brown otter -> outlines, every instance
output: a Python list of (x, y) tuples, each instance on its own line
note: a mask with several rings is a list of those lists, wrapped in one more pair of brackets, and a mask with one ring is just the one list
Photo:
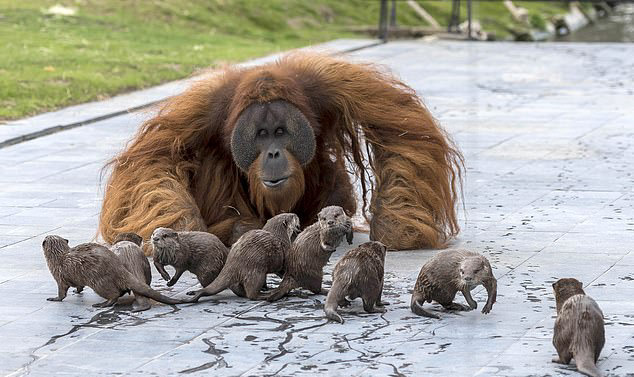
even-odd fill
[(92, 243), (86, 243), (70, 248), (67, 240), (58, 236), (50, 235), (45, 237), (42, 246), (46, 261), (50, 271), (58, 285), (58, 296), (46, 299), (50, 301), (61, 301), (65, 298), (69, 287), (80, 287), (87, 286), (91, 288), (100, 296), (107, 299), (107, 301), (92, 305), (96, 307), (105, 307), (114, 305), (120, 296), (131, 291), (138, 295), (145, 296), (166, 304), (177, 304), (182, 302), (162, 295), (137, 278), (126, 269), (116, 255), (103, 245)]
[(605, 342), (604, 319), (603, 314), (597, 303), (590, 297), (585, 294), (581, 282), (573, 278), (563, 278), (552, 284), (556, 301), (557, 315), (554, 327), (553, 344), (557, 351), (559, 357), (551, 360), (556, 363), (569, 364), (572, 358), (574, 357), (578, 371), (589, 376), (596, 377), (603, 375), (595, 366)]
[(278, 288), (271, 291), (267, 297), (267, 301), (275, 301), (287, 295), (292, 289), (302, 287), (307, 289), (316, 294), (327, 294), (328, 290), (322, 289), (323, 269), (332, 254), (343, 240), (344, 235), (350, 245), (352, 243), (353, 233), (351, 220), (340, 206), (329, 206), (322, 209), (318, 215), (318, 221), (308, 227), (298, 235), (292, 244), (285, 261), (285, 274)]
[[(145, 282), (149, 287), (152, 278), (150, 264), (142, 249), (142, 238), (138, 235), (134, 233), (124, 233), (118, 235), (110, 249), (118, 258), (126, 269), (135, 277), (139, 280)], [(134, 312), (147, 310), (151, 308), (150, 300), (144, 296), (135, 294), (135, 299), (132, 306)]]
[(352, 299), (362, 297), (364, 310), (369, 313), (384, 313), (385, 309), (381, 300), (384, 275), (384, 264), (387, 247), (382, 243), (375, 241), (369, 241), (349, 251), (339, 260), (334, 269), (332, 286), (326, 298), (324, 308), (327, 318), (343, 324), (343, 318), (336, 312), (337, 306), (345, 306), (349, 304), (345, 297)]
[(298, 216), (294, 214), (284, 213), (269, 219), (261, 230), (252, 230), (247, 232), (238, 239), (229, 252), (226, 263), (219, 275), (212, 283), (202, 289), (188, 293), (194, 296), (187, 302), (196, 302), (203, 296), (215, 295), (228, 287), (237, 295), (255, 300), (261, 300), (266, 298), (260, 291), (266, 281), (266, 274), (271, 273), (281, 273), (284, 268), (284, 256), (291, 244), (292, 236), (298, 231), (300, 224)]
[[(456, 310), (467, 311), (477, 308), (477, 304), (471, 296), (470, 291), (480, 284), (486, 288), (489, 297), (481, 313), (488, 314), (496, 301), (497, 289), (497, 281), (493, 275), (489, 261), (482, 255), (476, 252), (460, 249), (454, 249), (440, 252), (430, 259), (421, 269), (417, 279), (411, 299), (411, 311), (418, 315), (437, 319), (440, 317), (423, 309), (425, 301), (429, 302), (436, 301), (448, 310)], [(468, 306), (453, 302), (457, 291), (461, 291), (470, 306)]]
[[(167, 285), (172, 286), (178, 281), (184, 271), (189, 271), (196, 275), (203, 288), (214, 281), (224, 266), (229, 250), (215, 235), (206, 232), (190, 231), (177, 232), (169, 228), (157, 228), (152, 234), (151, 240), (153, 249), (154, 265), (163, 278), (168, 281)], [(172, 279), (163, 266), (170, 265), (175, 267), (176, 271)]]

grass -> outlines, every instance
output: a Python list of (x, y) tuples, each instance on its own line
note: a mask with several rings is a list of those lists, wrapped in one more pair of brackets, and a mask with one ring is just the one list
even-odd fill
[[(238, 61), (343, 37), (355, 37), (348, 30), (354, 26), (377, 25), (379, 12), (379, 0), (0, 0), (0, 44), (3, 52), (0, 62), (0, 120), (15, 119), (87, 101), (103, 99), (113, 95), (189, 76), (201, 69)], [(494, 31), (499, 38), (508, 35), (508, 27), (515, 23), (500, 1), (473, 1), (473, 14), (486, 31)], [(516, 5), (528, 8), (529, 12), (545, 19), (566, 9), (559, 1), (547, 2), (515, 1)], [(443, 25), (447, 25), (452, 1), (418, 0)], [(402, 25), (425, 25), (404, 1), (397, 1), (397, 24)], [(48, 9), (57, 4), (76, 9), (73, 16), (61, 16), (48, 13)], [(466, 5), (463, 1), (461, 20), (466, 18)]]
[[(346, 31), (350, 26), (377, 24), (380, 3), (367, 0), (92, 0), (32, 0), (26, 1), (0, 0), (0, 45), (3, 51), (0, 67), (0, 120), (14, 119), (78, 103), (106, 98), (115, 94), (189, 76), (198, 70), (227, 62), (235, 62), (276, 52), (353, 35)], [(398, 3), (399, 24), (420, 24), (419, 18), (402, 2)], [(75, 16), (48, 15), (47, 10), (57, 4), (76, 9)]]

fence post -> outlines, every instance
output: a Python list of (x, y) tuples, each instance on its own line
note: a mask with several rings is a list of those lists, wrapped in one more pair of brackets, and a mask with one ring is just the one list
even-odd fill
[(472, 38), (472, 2), (471, 0), (467, 0), (467, 4), (468, 22), (468, 40), (471, 40)]
[(453, 32), (451, 31), (457, 30), (457, 28), (460, 22), (460, 0), (452, 0), (452, 4), (451, 13), (448, 25), (448, 32)]
[(380, 0), (380, 15), (378, 31), (378, 36), (383, 42), (387, 42), (388, 34), (388, 24), (387, 26), (388, 16), (387, 14), (388, 10), (388, 0)]

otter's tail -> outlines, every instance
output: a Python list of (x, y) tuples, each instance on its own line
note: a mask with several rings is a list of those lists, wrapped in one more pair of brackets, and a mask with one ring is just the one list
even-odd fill
[(575, 362), (576, 362), (577, 370), (581, 373), (585, 374), (592, 377), (601, 377), (602, 373), (598, 369), (595, 363), (594, 359), (594, 355), (589, 351), (585, 352), (581, 351), (583, 352), (578, 352), (574, 354)]
[(128, 273), (127, 279), (129, 283), (129, 288), (133, 291), (135, 295), (145, 296), (162, 303), (171, 305), (184, 303), (184, 300), (175, 299), (165, 296), (153, 289), (148, 285), (139, 280), (132, 275)]
[(223, 268), (217, 278), (211, 283), (202, 289), (193, 292), (193, 297), (185, 302), (189, 303), (193, 303), (198, 301), (201, 297), (214, 295), (224, 290), (230, 286), (232, 281), (232, 272), (227, 269), (228, 268)]
[(573, 343), (574, 347), (573, 353), (578, 371), (592, 377), (601, 377), (602, 375), (596, 366), (597, 361), (604, 344), (604, 330), (602, 316), (586, 308), (585, 308), (577, 322), (577, 328), (575, 332)]
[(423, 295), (419, 292), (414, 291), (412, 294), (410, 307), (412, 312), (417, 315), (432, 318), (439, 319), (439, 316), (431, 313), (422, 308), (425, 301)]
[(328, 293), (324, 306), (324, 311), (328, 319), (344, 324), (343, 318), (337, 313), (337, 308), (342, 300), (345, 300), (345, 289), (342, 285), (339, 279), (334, 279), (331, 288)]

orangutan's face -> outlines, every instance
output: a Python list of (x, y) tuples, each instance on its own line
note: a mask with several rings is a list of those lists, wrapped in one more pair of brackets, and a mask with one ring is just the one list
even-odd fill
[(267, 103), (256, 103), (245, 109), (238, 119), (232, 135), (231, 144), (233, 158), (239, 168), (248, 173), (255, 163), (258, 170), (257, 175), (262, 185), (267, 189), (283, 189), (294, 173), (295, 165), (304, 166), (312, 160), (315, 154), (315, 136), (312, 128), (305, 116), (294, 106), (287, 102), (280, 100)]

